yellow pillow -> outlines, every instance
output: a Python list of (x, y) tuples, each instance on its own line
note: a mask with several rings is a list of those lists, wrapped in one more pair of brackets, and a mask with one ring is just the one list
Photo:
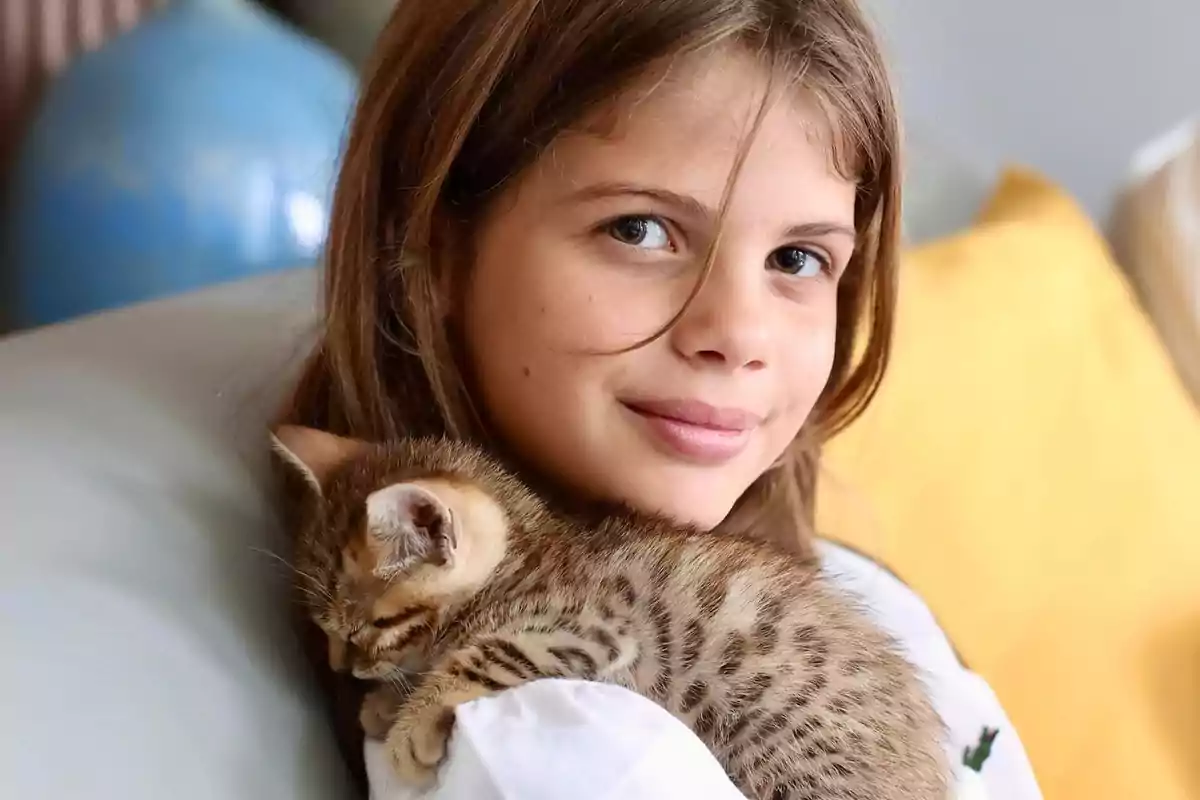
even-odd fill
[(894, 361), (876, 401), (864, 416), (829, 445), (817, 505), (821, 532), (865, 551), (891, 567), (925, 598), (966, 661), (991, 683), (1022, 737), (1047, 800), (1193, 800), (1200, 797), (1200, 415), (1177, 378), (1168, 357), (1087, 216), (1060, 190), (1032, 172), (1010, 171), (974, 228), (910, 252), (903, 267)]

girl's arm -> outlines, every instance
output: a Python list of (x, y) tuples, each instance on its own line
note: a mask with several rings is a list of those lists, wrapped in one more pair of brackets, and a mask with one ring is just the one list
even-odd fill
[(651, 701), (616, 685), (565, 679), (542, 679), (459, 706), (446, 761), (439, 768), (437, 785), (427, 794), (413, 793), (393, 779), (385, 745), (368, 740), (365, 753), (372, 800), (562, 800), (740, 800), (744, 799), (706, 747), (682, 722)]

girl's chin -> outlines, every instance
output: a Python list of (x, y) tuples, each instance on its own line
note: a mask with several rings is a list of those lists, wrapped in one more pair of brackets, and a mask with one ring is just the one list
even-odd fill
[(720, 499), (730, 494), (728, 489), (721, 490), (710, 486), (700, 485), (693, 487), (683, 487), (676, 485), (665, 492), (642, 496), (631, 502), (634, 507), (661, 514), (683, 525), (691, 525), (704, 530), (711, 530), (717, 527), (729, 513), (738, 495), (731, 495), (726, 503)]

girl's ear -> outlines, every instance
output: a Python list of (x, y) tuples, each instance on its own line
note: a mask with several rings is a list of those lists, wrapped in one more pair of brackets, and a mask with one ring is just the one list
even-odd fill
[(318, 495), (322, 495), (324, 482), (333, 469), (361, 452), (368, 446), (367, 442), (347, 438), (311, 428), (295, 425), (281, 425), (271, 433), (271, 443), (273, 450), (310, 485)]

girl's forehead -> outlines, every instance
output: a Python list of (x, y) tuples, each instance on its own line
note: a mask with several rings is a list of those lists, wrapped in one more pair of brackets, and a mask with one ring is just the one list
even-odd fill
[(637, 82), (582, 127), (557, 140), (535, 166), (535, 180), (551, 203), (560, 203), (589, 186), (602, 184), (658, 187), (693, 199), (707, 208), (720, 207), (731, 173), (738, 171), (732, 202), (760, 217), (764, 207), (791, 217), (810, 217), (852, 226), (854, 185), (839, 175), (833, 162), (832, 133), (826, 114), (814, 97), (798, 89), (772, 84), (770, 73), (751, 57), (733, 52), (681, 60)]
[(611, 140), (637, 138), (649, 129), (657, 132), (662, 127), (674, 128), (682, 138), (699, 132), (722, 134), (727, 148), (736, 151), (744, 140), (762, 103), (783, 108), (795, 124), (794, 134), (806, 136), (815, 144), (831, 145), (832, 133), (827, 114), (812, 95), (778, 74), (774, 75), (752, 55), (732, 46), (710, 52), (690, 55), (652, 68), (610, 100), (598, 107), (572, 128), (572, 134)]

